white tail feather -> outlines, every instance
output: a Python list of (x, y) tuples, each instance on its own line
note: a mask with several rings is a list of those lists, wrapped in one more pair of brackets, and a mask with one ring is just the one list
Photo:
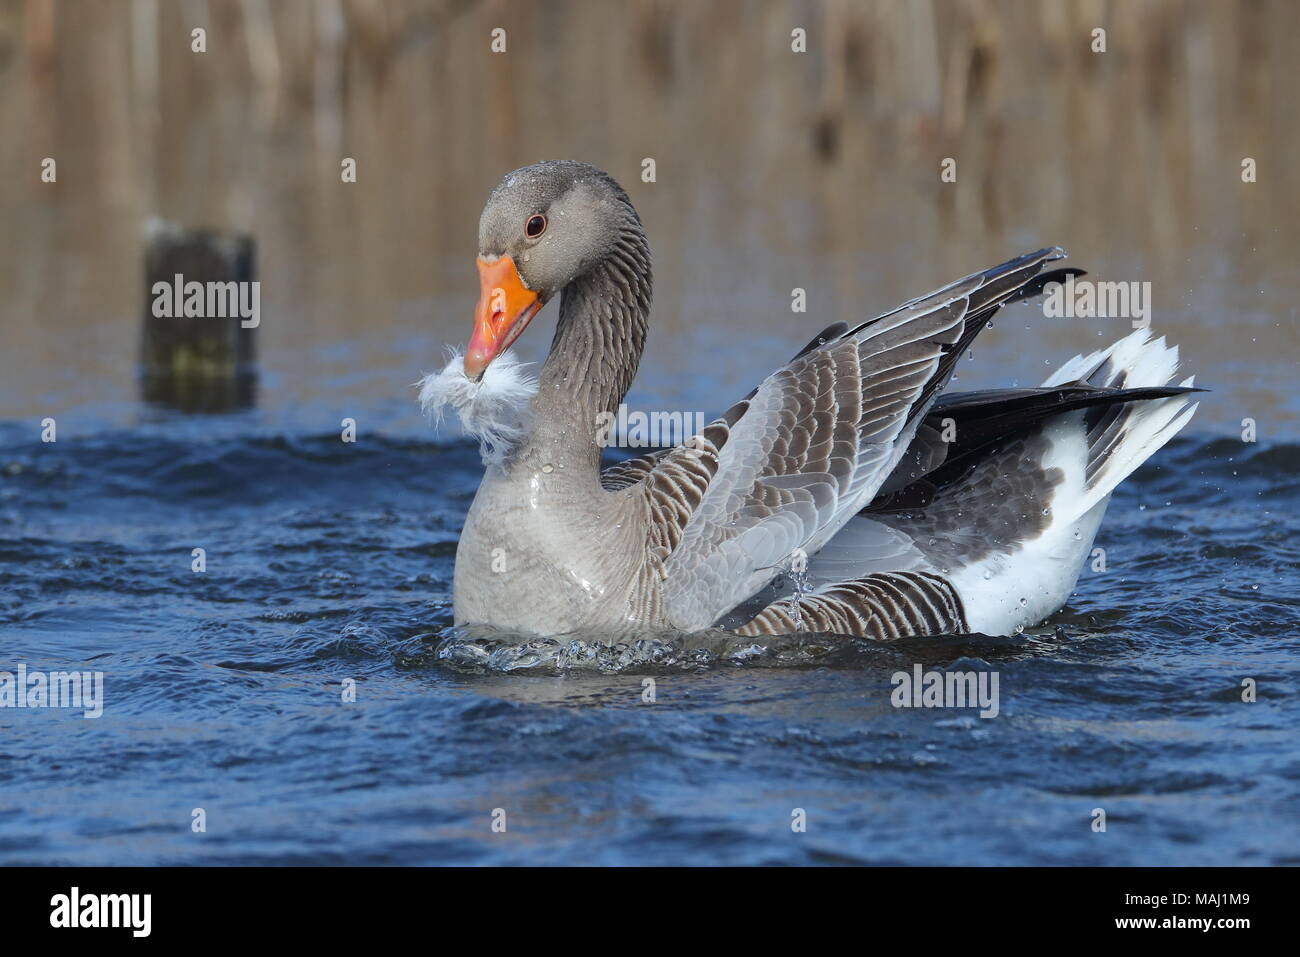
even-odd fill
[[(1044, 427), (1052, 446), (1042, 462), (1043, 467), (1059, 469), (1063, 477), (1051, 506), (1051, 523), (1039, 536), (1026, 541), (1011, 555), (997, 555), (959, 570), (949, 578), (963, 600), (969, 626), (976, 631), (992, 634), (1008, 634), (1042, 620), (1065, 604), (1089, 555), (1113, 489), (1182, 428), (1197, 408), (1185, 395), (1164, 399), (1134, 401), (1119, 407), (1118, 438), (1104, 453), (1092, 448), (1098, 436), (1087, 433), (1083, 411), (1067, 412)], [(1082, 380), (1098, 387), (1163, 387), (1175, 377), (1179, 354), (1162, 339), (1152, 340), (1147, 330), (1138, 330), (1103, 350), (1069, 360), (1043, 384), (1049, 387)], [(1090, 478), (1086, 475), (1087, 462), (1097, 454), (1102, 456)], [(1180, 384), (1191, 387), (1192, 377)]]
[[(1082, 516), (1113, 492), (1115, 487), (1165, 444), (1187, 423), (1197, 406), (1186, 395), (1133, 402), (1123, 407), (1123, 436), (1090, 479), (1085, 496), (1071, 503), (1073, 516)], [(1042, 384), (1048, 387), (1081, 380), (1097, 386), (1119, 388), (1156, 387), (1166, 385), (1173, 379), (1179, 364), (1178, 348), (1167, 345), (1163, 337), (1152, 340), (1149, 329), (1143, 328), (1088, 356), (1077, 356), (1066, 363)], [(1194, 378), (1188, 378), (1181, 384), (1190, 386)]]

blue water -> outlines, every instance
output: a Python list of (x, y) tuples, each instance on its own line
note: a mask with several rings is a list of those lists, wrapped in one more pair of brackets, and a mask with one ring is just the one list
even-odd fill
[[(765, 648), (716, 640), (648, 642), (611, 650), (540, 642), (521, 650), (497, 636), (452, 634), (450, 589), (457, 534), (480, 475), (476, 450), (461, 441), (367, 431), (351, 446), (334, 433), (271, 431), (254, 416), (157, 417), (44, 445), (31, 422), (0, 424), (0, 668), (102, 670), (107, 702), (98, 720), (71, 711), (0, 709), (0, 864), (534, 864), (555, 863), (1300, 864), (1300, 446), (1184, 436), (1163, 451), (1116, 494), (1098, 543), (1107, 549), (1107, 572), (1086, 571), (1067, 610), (1015, 639), (960, 638), (889, 645), (811, 637)], [(998, 672), (1002, 713), (892, 708), (890, 676), (915, 664)], [(206, 572), (191, 571), (192, 548), (206, 549)], [(1244, 678), (1257, 681), (1258, 701), (1241, 701)], [(1106, 832), (1092, 831), (1094, 808), (1106, 811)], [(344, 679), (355, 679), (356, 702), (342, 701)], [(791, 830), (794, 809), (806, 812), (806, 832)], [(206, 814), (206, 832), (191, 829), (196, 807)]]

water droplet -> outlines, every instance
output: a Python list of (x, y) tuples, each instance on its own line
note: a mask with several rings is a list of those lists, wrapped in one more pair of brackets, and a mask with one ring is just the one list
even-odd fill
[(1023, 597), (1019, 598), (1019, 603), (1021, 607), (1025, 607), (1027, 604), (1027, 599)]
[(542, 473), (549, 473), (553, 472), (553, 466), (550, 464), (544, 464), (542, 467)]

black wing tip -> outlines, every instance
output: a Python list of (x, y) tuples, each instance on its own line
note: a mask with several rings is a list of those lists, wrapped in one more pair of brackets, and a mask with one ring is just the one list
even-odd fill
[[(1096, 393), (1098, 398), (1122, 401), (1129, 400), (1165, 398), (1197, 392), (1211, 392), (1208, 388), (1193, 386), (1167, 385), (1120, 388), (1097, 386), (1082, 380), (1077, 380), (1041, 390), (1046, 393), (1055, 389), (1081, 388)], [(969, 393), (974, 396), (979, 393)]]
[(1114, 394), (1116, 401), (1132, 401), (1155, 400), (1202, 392), (1209, 392), (1210, 390), (1202, 387), (1166, 385), (1162, 386), (1134, 387), (1120, 390)]
[(1008, 303), (1015, 302), (1036, 297), (1044, 292), (1047, 286), (1054, 283), (1063, 283), (1067, 277), (1087, 275), (1085, 270), (1075, 267), (1064, 267), (1037, 273), (1031, 277), (1011, 296), (1007, 299)]
[(842, 338), (850, 329), (848, 322), (838, 321), (829, 326), (812, 339), (807, 345), (794, 355), (790, 361), (792, 362), (830, 342)]

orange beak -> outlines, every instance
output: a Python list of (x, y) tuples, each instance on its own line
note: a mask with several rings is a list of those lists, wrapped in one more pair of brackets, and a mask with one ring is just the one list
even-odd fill
[(480, 297), (475, 312), (474, 329), (464, 359), (465, 375), (475, 381), (480, 380), (488, 365), (515, 341), (542, 306), (538, 293), (526, 288), (511, 256), (503, 255), (490, 264), (480, 257), (477, 261), (480, 278)]

